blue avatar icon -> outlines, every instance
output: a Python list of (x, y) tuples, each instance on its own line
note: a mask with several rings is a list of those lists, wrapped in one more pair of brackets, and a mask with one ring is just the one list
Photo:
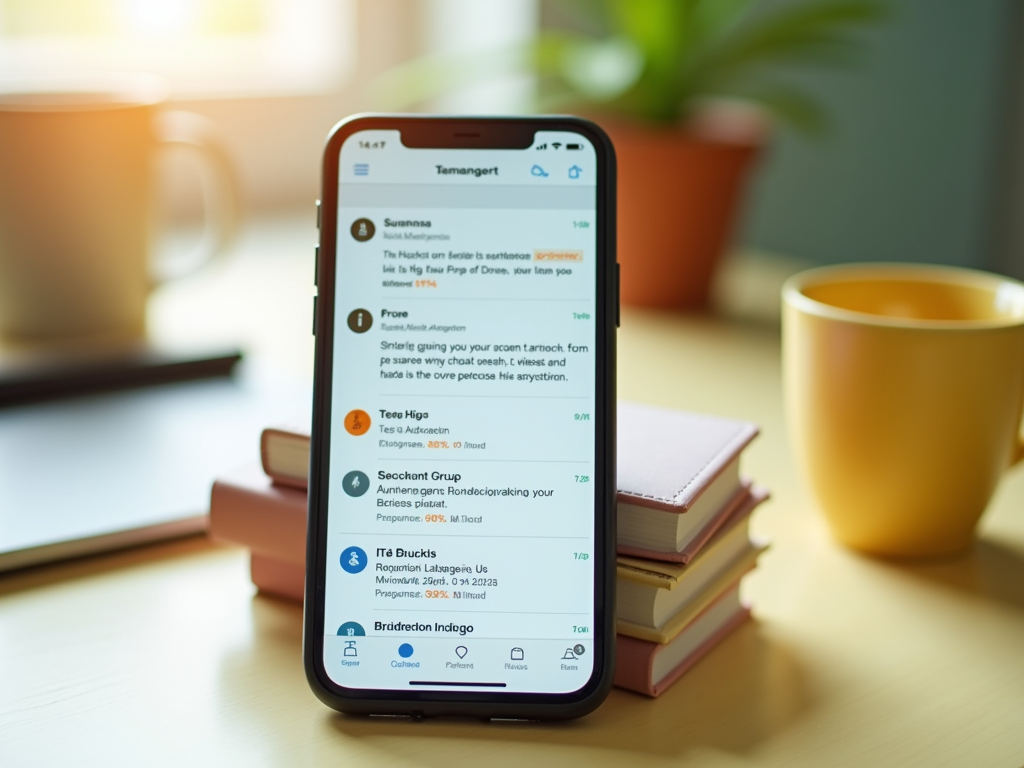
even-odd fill
[(365, 636), (365, 630), (358, 622), (349, 621), (341, 625), (337, 631), (337, 635), (350, 637), (359, 636)]
[(412, 645), (408, 643), (404, 643), (399, 646), (398, 653), (403, 658), (408, 658), (413, 655), (414, 649)]
[(341, 568), (348, 573), (353, 574), (360, 573), (366, 567), (368, 560), (367, 556), (364, 550), (356, 546), (352, 546), (345, 549), (342, 553), (340, 559)]

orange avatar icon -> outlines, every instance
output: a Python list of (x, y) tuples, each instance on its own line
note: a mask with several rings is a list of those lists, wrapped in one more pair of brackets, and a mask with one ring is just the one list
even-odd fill
[(363, 435), (370, 429), (370, 418), (368, 413), (362, 410), (356, 409), (351, 411), (345, 416), (344, 423), (346, 431), (355, 436)]

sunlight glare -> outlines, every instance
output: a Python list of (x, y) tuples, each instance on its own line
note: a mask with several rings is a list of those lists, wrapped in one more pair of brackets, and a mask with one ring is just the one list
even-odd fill
[(195, 31), (199, 15), (198, 0), (121, 0), (117, 5), (117, 15), (124, 30), (129, 34), (150, 37), (181, 37)]

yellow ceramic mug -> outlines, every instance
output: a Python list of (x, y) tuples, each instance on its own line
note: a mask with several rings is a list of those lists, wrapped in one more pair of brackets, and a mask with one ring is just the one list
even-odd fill
[(966, 548), (1004, 470), (1024, 457), (1020, 428), (1024, 401), (1024, 283), (973, 270), (932, 266), (865, 264), (814, 269), (792, 277), (783, 288), (784, 377), (787, 414), (795, 455), (835, 536), (852, 547), (885, 555), (936, 555)]
[(231, 164), (212, 127), (197, 114), (158, 110), (167, 92), (157, 79), (136, 75), (0, 79), (0, 344), (19, 347), (135, 344), (145, 337), (147, 299), (152, 289), (165, 280), (191, 270), (151, 263), (152, 227), (156, 207), (155, 156), (169, 147), (190, 152), (202, 162), (207, 231), (186, 267), (198, 266), (226, 254), (237, 228), (237, 191)]

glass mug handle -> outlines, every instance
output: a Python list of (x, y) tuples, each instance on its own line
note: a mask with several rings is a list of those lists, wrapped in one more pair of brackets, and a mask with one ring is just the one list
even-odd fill
[(161, 149), (180, 148), (197, 154), (202, 161), (199, 167), (204, 200), (205, 218), (202, 238), (189, 256), (155, 264), (151, 268), (155, 285), (183, 277), (226, 255), (238, 234), (240, 215), (238, 183), (232, 164), (224, 148), (215, 125), (205, 117), (194, 113), (170, 110), (156, 115), (155, 128), (156, 136)]

